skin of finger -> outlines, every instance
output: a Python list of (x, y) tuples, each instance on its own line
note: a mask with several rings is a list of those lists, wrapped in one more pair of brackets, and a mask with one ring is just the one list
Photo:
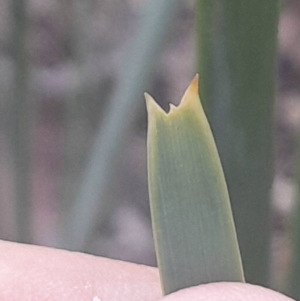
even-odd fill
[(130, 301), (140, 301), (157, 300), (161, 298), (161, 292), (159, 282), (159, 277), (157, 269), (140, 265), (102, 258), (80, 253), (66, 251), (1, 241), (0, 244), (0, 300), (3, 301), (71, 301)]
[(255, 301), (296, 301), (292, 299), (279, 293), (266, 288), (254, 285), (241, 283), (223, 283), (213, 283), (202, 285), (195, 287), (182, 290), (169, 295), (162, 298), (160, 301)]

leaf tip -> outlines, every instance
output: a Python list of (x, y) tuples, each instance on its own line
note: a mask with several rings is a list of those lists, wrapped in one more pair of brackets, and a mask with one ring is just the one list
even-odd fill
[(181, 100), (180, 107), (184, 107), (189, 108), (187, 107), (193, 108), (197, 110), (199, 110), (199, 105), (201, 108), (201, 103), (199, 95), (199, 76), (197, 73), (195, 76), (188, 87), (187, 88)]
[(166, 115), (166, 113), (157, 103), (153, 98), (152, 96), (147, 93), (144, 93), (145, 101), (146, 101), (146, 105), (149, 117), (150, 115), (154, 115), (157, 116), (157, 114), (162, 115)]
[(197, 73), (195, 76), (186, 90), (186, 91), (182, 99), (182, 103), (183, 102), (191, 98), (198, 97), (199, 95), (199, 76)]
[(165, 112), (148, 93), (144, 93), (148, 114), (150, 116), (155, 115), (153, 116), (159, 117), (157, 116), (165, 117), (169, 118), (177, 116), (176, 112), (180, 112), (182, 107), (191, 108), (199, 108), (200, 101), (199, 96), (199, 76), (197, 73), (186, 90), (183, 96), (179, 105), (177, 106), (171, 103), (169, 104), (170, 108), (168, 112)]
[(199, 91), (199, 74), (197, 73), (193, 79), (190, 85), (187, 90), (189, 90), (191, 94), (196, 94), (198, 97)]

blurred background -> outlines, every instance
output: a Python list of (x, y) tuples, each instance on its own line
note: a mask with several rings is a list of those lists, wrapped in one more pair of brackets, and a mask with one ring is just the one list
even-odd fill
[[(146, 154), (146, 112), (142, 92), (147, 91), (167, 110), (169, 102), (178, 103), (186, 87), (196, 72), (194, 0), (174, 1), (174, 9), (165, 18), (165, 30), (158, 31), (160, 25), (155, 18), (148, 17), (152, 5), (143, 0), (68, 0), (62, 1), (28, 0), (1, 0), (0, 5), (0, 89), (1, 93), (0, 112), (0, 239), (79, 250), (99, 255), (152, 265), (156, 264), (152, 238), (147, 185)], [(283, 0), (279, 31), (278, 67), (279, 71), (275, 119), (275, 173), (272, 191), (273, 212), (272, 227), (272, 273), (274, 283), (278, 282), (284, 273), (289, 257), (289, 246), (287, 233), (288, 217), (293, 209), (294, 179), (295, 138), (300, 128), (300, 2), (296, 0)], [(155, 40), (155, 29), (161, 34)], [(135, 87), (137, 92), (130, 92)]]

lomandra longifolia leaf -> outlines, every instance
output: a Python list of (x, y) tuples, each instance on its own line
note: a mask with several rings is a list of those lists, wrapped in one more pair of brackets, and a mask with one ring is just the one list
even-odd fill
[(157, 257), (164, 293), (167, 294), (183, 288), (209, 282), (224, 281), (244, 281), (242, 266), (227, 189), (220, 161), (211, 130), (201, 104), (198, 94), (198, 76), (196, 76), (186, 91), (178, 108), (172, 105), (168, 113), (161, 109), (149, 95), (145, 94), (148, 111), (148, 174), (151, 212)]

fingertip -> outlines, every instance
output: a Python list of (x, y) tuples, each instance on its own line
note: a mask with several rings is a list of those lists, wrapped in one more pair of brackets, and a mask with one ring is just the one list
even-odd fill
[(7, 242), (0, 242), (0, 301), (28, 301), (37, 300), (58, 301), (78, 301), (85, 300), (90, 301), (103, 300), (116, 301), (120, 300), (124, 301), (157, 300), (161, 297), (158, 272), (156, 269), (145, 266), (108, 259), (85, 254), (54, 249)]
[(219, 283), (213, 283), (202, 285), (195, 287), (182, 290), (169, 295), (161, 299), (161, 301), (221, 301), (223, 300), (230, 301), (294, 301), (294, 300), (277, 292), (260, 286), (242, 283), (229, 283), (221, 282)]

